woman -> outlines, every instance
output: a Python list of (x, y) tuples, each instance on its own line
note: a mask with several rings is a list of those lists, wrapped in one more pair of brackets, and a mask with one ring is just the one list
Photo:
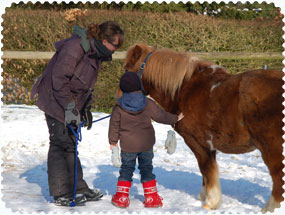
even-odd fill
[[(111, 61), (113, 52), (122, 46), (124, 39), (124, 33), (118, 24), (112, 21), (108, 21), (101, 24), (90, 24), (87, 30), (75, 25), (72, 36), (59, 42), (55, 43), (56, 52), (47, 66), (41, 77), (37, 81), (32, 90), (31, 97), (33, 98), (38, 93), (36, 104), (43, 112), (44, 110), (49, 131), (49, 135), (50, 142), (47, 163), (48, 169), (48, 179), (50, 195), (54, 197), (54, 201), (56, 205), (65, 206), (69, 206), (73, 196), (74, 182), (75, 148), (75, 137), (67, 126), (71, 125), (76, 129), (81, 121), (86, 121), (85, 125), (89, 131), (92, 125), (92, 115), (90, 111), (92, 100), (92, 94), (99, 70), (103, 61)], [(90, 189), (84, 179), (80, 159), (78, 159), (77, 184), (75, 204), (81, 205), (88, 201), (94, 201), (100, 199), (103, 195), (99, 189)]]

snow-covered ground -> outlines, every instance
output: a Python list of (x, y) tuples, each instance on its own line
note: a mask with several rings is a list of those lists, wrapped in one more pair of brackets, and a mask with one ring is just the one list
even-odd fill
[[(86, 206), (80, 207), (59, 207), (54, 205), (49, 194), (47, 179), (47, 165), (46, 161), (49, 142), (48, 132), (44, 115), (36, 106), (16, 105), (3, 105), (1, 109), (1, 129), (0, 127), (2, 185), (1, 189), (2, 199), (1, 214), (18, 212), (26, 214), (35, 212), (54, 213), (72, 212), (87, 213), (128, 213), (139, 212), (143, 214), (150, 213), (182, 213), (221, 214), (230, 213), (237, 214), (260, 213), (270, 196), (272, 184), (267, 168), (263, 162), (259, 151), (239, 155), (218, 153), (217, 158), (220, 174), (220, 180), (223, 194), (221, 207), (217, 210), (208, 212), (201, 207), (201, 203), (197, 197), (201, 188), (201, 174), (194, 156), (181, 137), (177, 134), (177, 151), (172, 155), (167, 154), (164, 145), (165, 139), (171, 126), (153, 123), (156, 133), (156, 144), (154, 148), (155, 156), (153, 161), (155, 173), (157, 177), (159, 194), (164, 198), (162, 208), (154, 209), (145, 209), (142, 203), (144, 198), (138, 170), (136, 170), (130, 194), (131, 205), (128, 209), (119, 209), (110, 204), (112, 195), (116, 192), (116, 185), (119, 169), (112, 166), (111, 161), (111, 153), (108, 142), (108, 129), (109, 119), (95, 123), (90, 131), (82, 130), (83, 139), (78, 146), (79, 154), (83, 167), (84, 177), (91, 188), (95, 186), (103, 190), (104, 196), (99, 202), (87, 202)], [(94, 120), (108, 115), (104, 113), (93, 113)], [(284, 204), (282, 208), (278, 210), (273, 214), (284, 214)]]

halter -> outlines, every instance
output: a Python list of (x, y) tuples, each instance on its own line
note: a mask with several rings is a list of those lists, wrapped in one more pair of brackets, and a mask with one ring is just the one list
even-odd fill
[(149, 52), (151, 53), (148, 53), (143, 62), (141, 65), (140, 70), (138, 74), (140, 80), (141, 88), (144, 94), (147, 94), (145, 90), (144, 89), (142, 81), (142, 74), (144, 70), (145, 64), (146, 66), (146, 61), (147, 61), (149, 57), (153, 52)]

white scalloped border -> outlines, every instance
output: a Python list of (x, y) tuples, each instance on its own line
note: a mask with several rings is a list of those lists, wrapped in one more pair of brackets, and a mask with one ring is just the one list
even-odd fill
[[(0, 29), (1, 33), (3, 29), (2, 24), (3, 21), (2, 16), (5, 12), (5, 7), (10, 7), (12, 3), (18, 3), (22, 1), (18, 0), (0, 0), (0, 24), (1, 22)], [(6, 215), (11, 214), (15, 215), (17, 214), (21, 215), (24, 213), (16, 212), (13, 213), (11, 209), (5, 207), (5, 205), (2, 201), (2, 192), (0, 191), (0, 208), (1, 214)], [(1, 133), (2, 117), (2, 112), (1, 108), (3, 104), (2, 100), (2, 79), (3, 81), (2, 74), (2, 65), (3, 61), (0, 57), (0, 66), (1, 64), (0, 71), (0, 131)], [(285, 0), (267, 0), (264, 2), (270, 3), (274, 3), (276, 7), (281, 7), (281, 14), (285, 15)], [(46, 2), (52, 3), (57, 1), (59, 3), (64, 1), (56, 0), (38, 0), (40, 1), (34, 0), (21, 0), (25, 3), (30, 2), (34, 3), (39, 2), (43, 3)], [(285, 215), (285, 205), (284, 200), (281, 204), (281, 208), (275, 210), (274, 215), (281, 214)], [(117, 3), (122, 2), (122, 0), (90, 0), (89, 2), (106, 2), (108, 3), (115, 2)], [(143, 3), (147, 2), (151, 3), (156, 2), (160, 3), (162, 2), (166, 2), (168, 3), (173, 1), (167, 0), (160, 0), (152, 1), (154, 0), (146, 1), (143, 0), (139, 2)], [(0, 35), (0, 55), (3, 56), (2, 47), (3, 47), (2, 40), (2, 32)], [(74, 2), (76, 3), (81, 2), (85, 3), (89, 1), (84, 0), (78, 1), (80, 0), (69, 1), (71, 0), (66, 0), (65, 3)], [(213, 211), (209, 211), (211, 212), (205, 213), (202, 212), (198, 214), (220, 214)], [(185, 3), (190, 1), (184, 0), (174, 0), (175, 3), (181, 2)], [(185, 212), (181, 213), (174, 212), (173, 215), (182, 214), (180, 215), (185, 215), (190, 214)], [(265, 0), (247, 0), (252, 3), (256, 1), (260, 3)], [(122, 213), (116, 212), (118, 213), (112, 213), (112, 215), (121, 214), (131, 214), (122, 211)], [(192, 2), (198, 2), (202, 3), (206, 1), (198, 0), (189, 0)], [(218, 0), (215, 2), (223, 2), (227, 3), (231, 1), (226, 0), (222, 1)], [(285, 157), (285, 145), (283, 142), (283, 154)], [(164, 214), (173, 214), (168, 212), (164, 213), (158, 212), (157, 215)], [(31, 214), (45, 214), (44, 212), (38, 213), (35, 212)], [(131, 0), (131, 2), (136, 3), (140, 1)], [(79, 213), (82, 214), (95, 214), (91, 212), (89, 213)], [(2, 158), (2, 152), (0, 149), (0, 158)], [(0, 173), (0, 181), (2, 182), (2, 175)], [(140, 214), (138, 210), (138, 213), (130, 213), (135, 215)], [(0, 159), (0, 169), (2, 163), (2, 159)], [(2, 189), (2, 184), (0, 182), (0, 190)], [(247, 1), (243, 0), (239, 2), (244, 3)], [(283, 106), (285, 107), (285, 101), (282, 102)], [(283, 56), (285, 56), (285, 51), (282, 52)], [(206, 2), (213, 2), (213, 0), (209, 0)], [(237, 0), (234, 0), (230, 2), (238, 2)], [(282, 63), (285, 65), (285, 58)], [(285, 134), (282, 136), (285, 141)], [(283, 18), (283, 23), (285, 23), (285, 18)], [(283, 33), (283, 38), (285, 41), (285, 36)], [(285, 98), (285, 93), (283, 93), (283, 98)], [(285, 119), (283, 116), (283, 121), (285, 124)], [(285, 91), (285, 85), (284, 83), (283, 88)], [(125, 2), (130, 2), (127, 0), (123, 0)], [(283, 72), (285, 73), (285, 68), (283, 68)], [(283, 114), (285, 115), (285, 110), (283, 110)], [(282, 130), (285, 131), (285, 125)], [(285, 190), (285, 185), (283, 185), (283, 189)], [(285, 198), (285, 193), (283, 193), (283, 197)], [(227, 214), (232, 214), (234, 213), (228, 212)], [(285, 27), (283, 27), (283, 31), (285, 31)], [(285, 75), (283, 79), (285, 83)], [(285, 42), (283, 46), (285, 49)], [(284, 165), (285, 164), (285, 160), (283, 160)], [(283, 169), (284, 174), (285, 173), (285, 169)], [(285, 182), (285, 175), (283, 179)], [(268, 214), (273, 214), (273, 213), (265, 213)], [(74, 214), (78, 214), (76, 211)], [(104, 213), (98, 213), (101, 214), (106, 214)], [(146, 213), (149, 214), (154, 214), (152, 213)], [(249, 214), (254, 214), (253, 212)], [(2, 172), (1, 168), (0, 172)]]

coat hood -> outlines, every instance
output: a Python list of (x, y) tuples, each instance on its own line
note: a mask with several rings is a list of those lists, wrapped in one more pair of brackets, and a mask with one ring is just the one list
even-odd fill
[(136, 92), (127, 93), (123, 93), (123, 96), (118, 99), (118, 103), (121, 108), (128, 112), (132, 114), (136, 114), (139, 113), (144, 110), (144, 109), (146, 105), (146, 98), (144, 94), (140, 91), (136, 91)]
[(91, 50), (90, 42), (88, 38), (87, 40), (87, 30), (77, 25), (75, 25), (73, 29), (73, 33), (71, 34), (79, 36), (81, 38), (81, 42), (80, 43), (85, 53), (89, 51), (90, 50)]

